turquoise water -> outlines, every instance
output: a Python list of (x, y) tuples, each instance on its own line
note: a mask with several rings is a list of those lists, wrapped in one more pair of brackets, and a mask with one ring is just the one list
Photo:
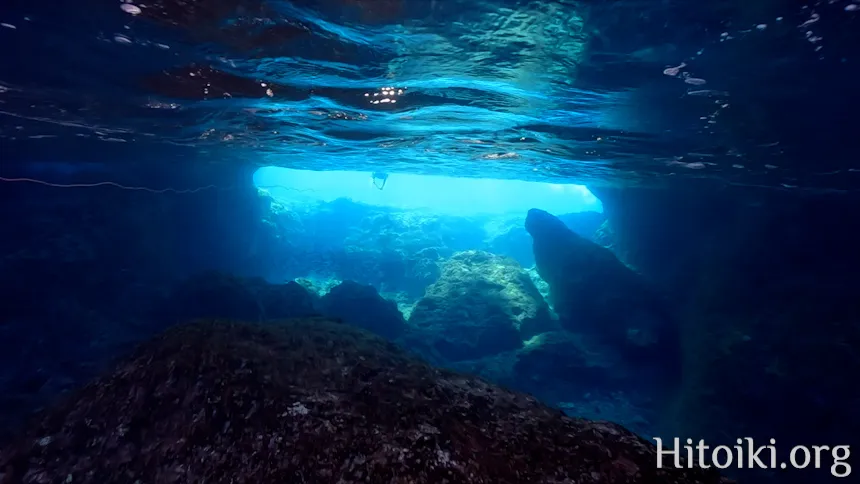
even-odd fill
[(522, 217), (531, 208), (540, 208), (553, 213), (562, 214), (586, 211), (601, 212), (602, 206), (599, 200), (583, 185), (472, 178), (462, 178), (394, 173), (388, 175), (384, 182), (367, 172), (329, 171), (321, 172), (269, 167), (259, 169), (254, 175), (254, 184), (282, 205), (309, 204), (332, 201), (343, 197), (358, 203), (401, 210), (420, 210), (441, 215), (470, 216), (475, 215), (515, 215)]

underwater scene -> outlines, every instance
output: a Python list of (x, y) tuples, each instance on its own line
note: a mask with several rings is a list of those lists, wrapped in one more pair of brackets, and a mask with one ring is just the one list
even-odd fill
[(856, 481), (860, 412), (860, 0), (721, 0), (709, 2), (637, 0), (2, 0), (0, 9), (0, 484), (350, 484), (809, 484)]

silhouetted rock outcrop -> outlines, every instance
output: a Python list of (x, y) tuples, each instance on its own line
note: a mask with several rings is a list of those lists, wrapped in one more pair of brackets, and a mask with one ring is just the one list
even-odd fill
[(14, 445), (0, 452), (0, 480), (3, 484), (49, 482), (100, 483), (256, 483), (447, 483), (494, 484), (533, 482), (694, 483), (705, 484), (722, 481), (716, 473), (699, 469), (657, 469), (655, 447), (615, 424), (568, 418), (527, 396), (498, 388), (474, 378), (434, 369), (378, 338), (336, 322), (307, 318), (277, 325), (201, 322), (175, 328), (143, 346), (112, 373), (90, 384), (64, 403), (50, 410)]
[(568, 330), (597, 337), (601, 341), (623, 349), (628, 356), (647, 356), (677, 354), (678, 349), (677, 330), (663, 302), (639, 275), (622, 263), (610, 250), (580, 236), (569, 229), (557, 218), (541, 210), (533, 209), (528, 212), (525, 226), (534, 239), (534, 252), (538, 273), (550, 285), (550, 298), (563, 326)]
[(348, 324), (371, 331), (388, 339), (394, 339), (401, 335), (406, 327), (406, 323), (395, 302), (383, 298), (373, 286), (360, 284), (352, 281), (345, 281), (331, 289), (328, 293), (321, 298), (320, 307), (323, 314), (340, 319)]
[(261, 321), (312, 316), (320, 314), (315, 305), (317, 297), (299, 283), (292, 281), (282, 284), (271, 284), (260, 278), (244, 278), (218, 272), (211, 271), (202, 273), (187, 279), (175, 287), (157, 310), (157, 316), (167, 322), (175, 322), (209, 318), (219, 318), (252, 321)]

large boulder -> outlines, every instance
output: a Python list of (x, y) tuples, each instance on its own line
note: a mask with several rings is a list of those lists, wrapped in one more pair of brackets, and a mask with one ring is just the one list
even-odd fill
[(571, 331), (596, 337), (600, 341), (622, 349), (629, 356), (649, 360), (656, 356), (677, 355), (679, 350), (677, 328), (664, 300), (656, 294), (642, 278), (618, 259), (610, 250), (578, 235), (565, 226), (561, 220), (542, 210), (533, 209), (528, 212), (525, 227), (533, 238), (533, 247), (538, 273), (549, 285), (551, 301), (563, 327)]
[(382, 298), (374, 287), (357, 283), (352, 281), (345, 281), (330, 290), (320, 301), (320, 308), (323, 314), (337, 318), (351, 325), (365, 329), (391, 340), (401, 335), (406, 327), (406, 323), (395, 302)]
[(433, 342), (433, 346), (446, 361), (454, 361), (475, 359), (520, 348), (524, 340), (555, 327), (548, 306), (527, 274), (514, 259), (479, 251), (466, 251), (455, 254), (442, 265), (439, 279), (427, 288), (424, 296), (416, 303), (408, 322)]
[(656, 447), (615, 424), (566, 417), (525, 395), (505, 390), (471, 377), (434, 369), (379, 338), (336, 322), (306, 318), (277, 325), (205, 322), (177, 327), (141, 347), (111, 373), (96, 380), (34, 422), (18, 440), (0, 452), (0, 483), (71, 482), (85, 484), (130, 482), (243, 483), (265, 484), (303, 482), (500, 484), (530, 482), (591, 482), (685, 484), (715, 484), (723, 481), (713, 469), (656, 467)]

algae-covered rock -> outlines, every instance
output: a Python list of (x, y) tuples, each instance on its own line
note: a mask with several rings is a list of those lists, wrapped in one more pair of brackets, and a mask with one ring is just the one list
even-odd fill
[(526, 228), (535, 240), (533, 246), (538, 274), (549, 284), (551, 301), (562, 325), (568, 330), (598, 337), (600, 341), (624, 348), (627, 355), (651, 357), (658, 355), (678, 354), (677, 329), (664, 303), (640, 276), (621, 262), (610, 250), (580, 236), (570, 230), (557, 218), (541, 210), (533, 209), (528, 212)]
[(554, 327), (548, 307), (526, 272), (512, 259), (480, 251), (467, 251), (455, 254), (442, 265), (439, 279), (426, 290), (424, 297), (416, 303), (409, 320), (410, 324), (425, 333), (441, 356), (450, 361), (474, 359), (520, 348), (523, 340)]
[(489, 484), (591, 482), (685, 484), (714, 484), (722, 481), (714, 470), (656, 468), (656, 447), (615, 424), (566, 417), (527, 396), (495, 387), (475, 378), (438, 370), (410, 357), (382, 339), (344, 325), (320, 319), (304, 319), (273, 325), (203, 322), (175, 328), (144, 345), (112, 372), (88, 385), (34, 422), (20, 439), (0, 452), (0, 481), (5, 484), (55, 482), (90, 484), (119, 483), (234, 483), (275, 484), (308, 482)]
[(329, 293), (323, 296), (320, 302), (320, 308), (324, 315), (335, 317), (351, 325), (368, 330), (389, 339), (394, 339), (404, 332), (406, 323), (395, 302), (382, 298), (374, 287), (357, 283), (352, 281), (345, 281), (331, 289)]

